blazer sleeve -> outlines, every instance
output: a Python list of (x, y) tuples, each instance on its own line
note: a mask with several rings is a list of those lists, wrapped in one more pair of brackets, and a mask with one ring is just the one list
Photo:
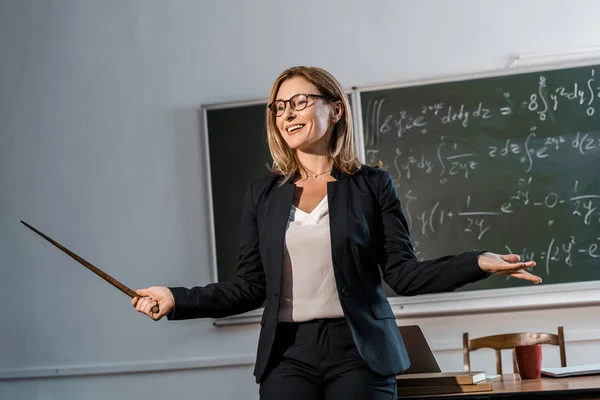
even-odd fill
[(385, 280), (388, 284), (398, 295), (409, 296), (428, 293), (435, 293), (452, 291), (466, 284), (486, 278), (491, 275), (482, 271), (478, 265), (477, 256), (485, 251), (472, 251), (425, 261), (418, 261), (414, 254), (414, 250), (410, 238), (408, 225), (402, 209), (401, 203), (390, 174), (382, 170), (382, 179), (378, 195), (382, 221), (380, 234), (378, 240), (378, 260)]
[(266, 290), (265, 275), (259, 249), (259, 239), (256, 212), (256, 205), (254, 201), (251, 184), (246, 193), (243, 205), (242, 219), (240, 227), (240, 245), (238, 259), (238, 265), (235, 276), (229, 281), (214, 283), (201, 287), (193, 287), (189, 289), (181, 287), (170, 288), (175, 299), (175, 310), (167, 316), (169, 320), (175, 320), (207, 317), (218, 318), (245, 312), (258, 308), (262, 305), (266, 297)]

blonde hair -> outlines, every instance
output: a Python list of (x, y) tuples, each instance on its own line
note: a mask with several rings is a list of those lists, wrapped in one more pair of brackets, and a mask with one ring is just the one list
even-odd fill
[[(342, 103), (342, 118), (334, 125), (329, 145), (329, 155), (338, 169), (347, 174), (353, 174), (359, 170), (361, 165), (355, 153), (352, 117), (348, 99), (340, 84), (329, 72), (317, 67), (296, 66), (282, 72), (273, 85), (269, 98), (268, 105), (275, 100), (279, 89), (283, 82), (294, 77), (301, 77), (316, 86), (321, 95), (330, 97)], [(298, 159), (295, 151), (289, 147), (283, 138), (276, 124), (276, 117), (267, 107), (266, 112), (266, 125), (269, 149), (274, 162), (270, 169), (274, 172), (284, 177), (283, 182), (287, 181), (299, 171), (307, 172)]]

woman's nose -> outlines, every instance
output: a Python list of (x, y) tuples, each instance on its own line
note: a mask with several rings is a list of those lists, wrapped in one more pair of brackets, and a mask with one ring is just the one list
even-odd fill
[(288, 120), (289, 121), (294, 119), (295, 117), (295, 111), (294, 111), (292, 106), (288, 103), (286, 108), (285, 108), (283, 116), (284, 120)]

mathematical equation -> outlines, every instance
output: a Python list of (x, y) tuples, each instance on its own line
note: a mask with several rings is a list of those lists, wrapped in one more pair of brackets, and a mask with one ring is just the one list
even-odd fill
[[(574, 158), (593, 157), (600, 151), (600, 134), (583, 133), (577, 132), (573, 134), (550, 137), (537, 137), (537, 126), (529, 128), (529, 134), (522, 140), (508, 138), (502, 145), (492, 145), (488, 144), (486, 149), (474, 149), (471, 143), (467, 149), (465, 145), (455, 142), (448, 142), (443, 135), (439, 139), (439, 143), (435, 145), (435, 154), (428, 155), (429, 148), (420, 152), (412, 147), (404, 149), (396, 146), (393, 160), (390, 165), (384, 164), (384, 168), (393, 169), (398, 180), (410, 180), (416, 177), (415, 172), (421, 171), (427, 175), (436, 175), (439, 179), (439, 183), (444, 184), (453, 178), (469, 179), (475, 172), (484, 171), (484, 165), (493, 165), (494, 160), (513, 159), (523, 165), (523, 171), (527, 173), (531, 172), (537, 162), (554, 163), (558, 159), (566, 165), (570, 163)], [(380, 149), (366, 149), (367, 164), (375, 164), (379, 161)]]
[(494, 106), (487, 105), (483, 100), (473, 106), (463, 103), (456, 103), (437, 102), (419, 106), (414, 110), (399, 110), (393, 113), (381, 114), (387, 99), (384, 97), (368, 101), (365, 114), (367, 123), (365, 129), (365, 147), (370, 148), (376, 147), (380, 140), (382, 135), (393, 135), (399, 138), (404, 138), (409, 132), (424, 135), (428, 134), (431, 125), (456, 125), (466, 128), (475, 120), (485, 120), (503, 118), (507, 118), (514, 114), (522, 115), (527, 112), (536, 115), (540, 122), (550, 121), (554, 124), (563, 103), (567, 102), (582, 109), (582, 116), (593, 117), (600, 98), (600, 88), (595, 78), (595, 69), (590, 69), (588, 78), (582, 82), (575, 82), (569, 85), (558, 86), (553, 89), (549, 89), (549, 79), (544, 75), (539, 75), (537, 79), (537, 90), (527, 96), (526, 100), (521, 101), (514, 99), (510, 92), (499, 90), (502, 99), (494, 101)]
[(562, 243), (556, 240), (556, 238), (551, 238), (546, 248), (538, 251), (533, 250), (529, 250), (525, 247), (519, 251), (514, 251), (506, 244), (505, 249), (510, 253), (519, 254), (522, 260), (531, 260), (538, 259), (544, 262), (546, 276), (551, 276), (551, 268), (553, 264), (564, 264), (570, 267), (574, 267), (574, 253), (590, 259), (600, 259), (600, 237), (597, 237), (595, 242), (587, 243), (579, 243), (575, 236), (570, 236), (568, 240)]
[[(493, 232), (493, 227), (500, 222), (499, 217), (519, 211), (517, 207), (542, 207), (553, 212), (556, 207), (563, 205), (562, 212), (551, 213), (547, 222), (548, 227), (553, 226), (557, 219), (571, 218), (578, 219), (582, 224), (584, 237), (599, 231), (597, 227), (600, 222), (600, 194), (573, 195), (567, 198), (561, 198), (557, 192), (540, 193), (536, 199), (526, 188), (532, 184), (532, 177), (519, 178), (519, 189), (505, 201), (499, 209), (489, 209), (474, 207), (473, 194), (464, 195), (465, 200), (462, 207), (444, 205), (441, 201), (437, 201), (430, 207), (425, 207), (413, 190), (408, 188), (402, 199), (403, 208), (411, 234), (415, 235), (418, 239), (414, 241), (415, 251), (418, 258), (421, 253), (419, 247), (428, 237), (432, 239), (442, 231), (445, 225), (451, 225), (452, 231), (473, 243), (485, 243), (486, 236)], [(546, 273), (550, 275), (551, 263), (563, 263), (572, 267), (574, 252), (591, 259), (600, 258), (600, 235), (595, 242), (587, 243), (577, 241), (573, 235), (567, 243), (559, 243), (554, 237), (545, 249), (534, 251), (523, 248), (519, 253), (523, 259), (532, 259), (536, 258), (545, 262)], [(575, 181), (572, 188), (572, 193), (577, 193), (579, 182)], [(595, 223), (597, 228), (588, 227)], [(543, 224), (535, 222), (542, 229)], [(511, 235), (508, 231), (503, 235)]]
[(441, 225), (457, 218), (464, 217), (464, 232), (472, 232), (476, 234), (476, 240), (481, 240), (484, 235), (491, 227), (490, 217), (512, 214), (524, 207), (542, 208), (552, 212), (543, 214), (549, 216), (546, 222), (547, 226), (553, 226), (557, 219), (571, 218), (579, 221), (585, 226), (596, 224), (600, 225), (600, 194), (577, 194), (579, 182), (575, 180), (571, 194), (564, 198), (558, 193), (553, 191), (532, 193), (527, 186), (532, 184), (533, 177), (525, 178), (519, 178), (518, 188), (507, 198), (503, 200), (497, 209), (480, 209), (475, 211), (471, 209), (472, 195), (468, 193), (465, 197), (464, 207), (459, 209), (442, 206), (440, 201), (435, 202), (431, 208), (413, 212), (413, 204), (422, 204), (412, 189), (408, 189), (404, 195), (403, 205), (410, 228), (415, 229), (423, 236), (434, 235)]
[(522, 259), (536, 259), (539, 270), (559, 281), (566, 276), (577, 279), (593, 276), (597, 265), (600, 280), (600, 114), (595, 111), (600, 105), (600, 86), (592, 66), (567, 73), (551, 71), (482, 81), (477, 83), (426, 85), (423, 89), (405, 88), (368, 94), (363, 103), (365, 163), (371, 166), (383, 161), (383, 168), (391, 173), (396, 185), (418, 259), (424, 254), (435, 257), (471, 248), (487, 248), (496, 252), (506, 250), (520, 255)]
[[(579, 181), (575, 180), (573, 184), (572, 194), (564, 198), (559, 193), (551, 191), (539, 193), (533, 196), (526, 187), (517, 189), (510, 199), (503, 203), (501, 207), (501, 211), (507, 214), (515, 212), (516, 205), (539, 207), (544, 207), (548, 209), (553, 209), (560, 205), (569, 205), (571, 208), (570, 214), (581, 219), (584, 225), (591, 225), (592, 221), (600, 222), (599, 214), (600, 200), (600, 195), (596, 194), (587, 194), (577, 195), (579, 185)], [(531, 185), (533, 179), (530, 175), (528, 178), (518, 178), (519, 186)], [(555, 221), (554, 219), (548, 219), (548, 225), (553, 225)]]

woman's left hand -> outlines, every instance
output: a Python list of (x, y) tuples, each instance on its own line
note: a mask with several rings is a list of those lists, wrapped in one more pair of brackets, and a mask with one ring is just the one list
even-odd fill
[(478, 256), (478, 264), (481, 270), (485, 272), (527, 280), (528, 280), (536, 284), (543, 282), (541, 278), (525, 270), (536, 265), (535, 261), (531, 261), (521, 262), (520, 256), (513, 254), (509, 254), (501, 255), (489, 252), (484, 252)]

